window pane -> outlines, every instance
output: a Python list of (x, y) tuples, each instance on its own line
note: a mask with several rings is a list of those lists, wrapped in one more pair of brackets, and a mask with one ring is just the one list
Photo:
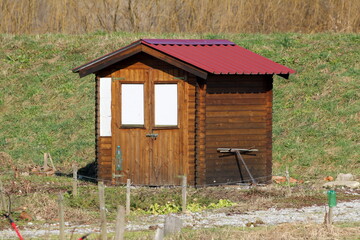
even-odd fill
[(122, 108), (121, 117), (121, 121), (122, 125), (144, 125), (144, 84), (121, 84), (121, 110)]
[(177, 126), (178, 122), (178, 101), (177, 84), (155, 84), (155, 126)]
[(100, 78), (100, 89), (99, 93), (100, 97), (99, 105), (100, 111), (100, 136), (111, 136), (111, 86), (112, 82), (111, 78)]

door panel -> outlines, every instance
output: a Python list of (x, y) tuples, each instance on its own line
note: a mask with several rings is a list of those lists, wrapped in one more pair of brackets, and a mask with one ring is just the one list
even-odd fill
[[(135, 183), (148, 185), (150, 178), (149, 172), (145, 170), (150, 168), (149, 163), (149, 145), (150, 139), (145, 137), (149, 129), (147, 128), (149, 124), (148, 115), (149, 107), (145, 99), (148, 98), (148, 84), (147, 80), (149, 75), (148, 70), (144, 69), (123, 69), (118, 72), (118, 80), (113, 81), (112, 104), (112, 110), (113, 114), (112, 125), (113, 132), (112, 149), (116, 149), (120, 145), (122, 157), (122, 171), (117, 170), (115, 165), (116, 157), (115, 150), (112, 154), (112, 158), (114, 163), (113, 172), (116, 175), (122, 175), (122, 177), (117, 177), (116, 181), (120, 183), (126, 183), (126, 179), (131, 179), (131, 181)], [(131, 99), (133, 101), (143, 101), (143, 104), (136, 103), (131, 107), (143, 108), (144, 114), (143, 123), (138, 120), (142, 118), (137, 115), (141, 114), (141, 109), (134, 109), (136, 114), (131, 117), (125, 117), (121, 116), (132, 109), (122, 109), (123, 106), (122, 99), (126, 101), (130, 99), (125, 96), (122, 96), (122, 92), (131, 89), (131, 87), (139, 87), (139, 84), (143, 84), (143, 98), (142, 100), (138, 90), (138, 99)]]
[[(135, 184), (152, 185), (179, 185), (181, 180), (177, 177), (184, 174), (185, 155), (183, 150), (184, 146), (182, 143), (184, 131), (181, 126), (183, 117), (180, 115), (185, 113), (181, 106), (183, 99), (182, 93), (185, 83), (181, 80), (174, 78), (184, 73), (181, 70), (173, 69), (165, 71), (152, 69), (135, 69), (123, 69), (118, 72), (119, 81), (113, 81), (112, 113), (113, 113), (112, 125), (113, 133), (113, 150), (120, 146), (123, 160), (121, 171), (116, 170), (115, 162), (113, 168), (113, 173), (124, 176), (117, 178), (118, 182), (125, 183), (128, 178)], [(162, 119), (156, 127), (155, 122), (155, 112), (156, 88), (169, 91), (173, 91), (171, 95), (164, 94), (164, 90), (157, 98), (162, 104), (157, 104), (157, 110), (161, 109)], [(138, 102), (134, 104), (126, 103), (126, 101), (143, 101), (143, 105)], [(141, 108), (143, 108), (144, 113), (143, 117), (144, 121), (141, 125)], [(134, 112), (138, 113), (131, 117), (131, 108), (136, 108)], [(141, 97), (141, 85), (144, 89), (143, 100)], [(116, 155), (114, 151), (112, 159), (116, 160)], [(170, 114), (170, 118), (166, 118), (166, 112)], [(162, 102), (168, 100), (169, 104)], [(128, 95), (138, 96), (134, 98)], [(128, 116), (122, 116), (122, 114), (128, 114)], [(158, 134), (157, 137), (150, 134)]]

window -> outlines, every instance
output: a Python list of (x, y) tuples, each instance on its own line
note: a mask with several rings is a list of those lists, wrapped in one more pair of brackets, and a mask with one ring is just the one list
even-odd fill
[(111, 136), (111, 82), (112, 84), (111, 78), (100, 78), (100, 91), (99, 89), (100, 99), (99, 103), (100, 111), (100, 136)]
[(122, 84), (121, 87), (121, 125), (135, 125), (140, 126), (138, 125), (144, 126), (144, 84)]
[(177, 84), (155, 84), (155, 126), (178, 126), (178, 99)]

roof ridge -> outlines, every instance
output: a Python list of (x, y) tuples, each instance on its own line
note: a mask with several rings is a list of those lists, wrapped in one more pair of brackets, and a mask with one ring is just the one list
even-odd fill
[(201, 45), (235, 45), (235, 43), (225, 39), (141, 39), (141, 42), (153, 45), (194, 45), (192, 46)]

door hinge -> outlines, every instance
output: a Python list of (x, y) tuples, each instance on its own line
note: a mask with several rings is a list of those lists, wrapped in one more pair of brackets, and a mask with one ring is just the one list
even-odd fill
[(146, 134), (146, 137), (157, 138), (158, 136), (158, 134), (152, 133), (150, 134)]

